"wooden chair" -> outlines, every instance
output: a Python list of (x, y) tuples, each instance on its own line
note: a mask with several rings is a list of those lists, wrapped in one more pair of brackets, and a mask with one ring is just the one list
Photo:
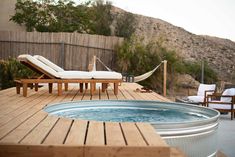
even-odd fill
[(187, 97), (190, 101), (200, 103), (203, 105), (205, 105), (206, 100), (206, 96), (209, 94), (210, 94), (214, 93), (216, 89), (216, 85), (214, 84), (200, 84), (198, 88), (198, 90), (197, 95), (193, 96), (189, 96)]
[(207, 107), (215, 109), (221, 112), (225, 112), (226, 113), (231, 112), (231, 119), (232, 121), (235, 116), (235, 88), (227, 88), (229, 89), (225, 89), (223, 93), (215, 93), (206, 97), (206, 105)]

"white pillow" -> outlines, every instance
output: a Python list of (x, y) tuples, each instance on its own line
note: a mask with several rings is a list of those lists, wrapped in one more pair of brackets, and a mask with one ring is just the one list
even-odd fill
[[(216, 87), (216, 85), (214, 84), (200, 84), (199, 86), (197, 95), (200, 96), (204, 96), (205, 92), (205, 91), (212, 90), (214, 91)], [(211, 94), (214, 92), (209, 92), (206, 94)]]
[(42, 56), (38, 55), (34, 55), (34, 59), (35, 58), (47, 65), (53, 69), (58, 72), (62, 72), (65, 70), (63, 69), (49, 60)]
[(18, 59), (21, 60), (26, 60), (30, 62), (43, 70), (51, 75), (55, 77), (59, 77), (58, 73), (56, 71), (45, 64), (41, 62), (32, 56), (27, 54), (22, 55), (18, 56)]
[[(226, 89), (222, 94), (222, 96), (224, 95), (235, 96), (235, 88), (229, 88), (231, 89)], [(231, 102), (232, 100), (232, 98), (231, 97), (221, 97), (221, 102)]]

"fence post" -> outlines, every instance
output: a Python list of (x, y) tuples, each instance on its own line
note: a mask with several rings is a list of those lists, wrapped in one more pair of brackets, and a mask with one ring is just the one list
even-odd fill
[(204, 61), (202, 61), (201, 64), (201, 83), (204, 83)]
[(164, 66), (163, 75), (163, 96), (166, 96), (166, 91), (167, 77), (167, 60), (162, 61), (164, 62)]
[(60, 58), (60, 63), (63, 68), (65, 68), (65, 44), (66, 43), (62, 42), (61, 42), (60, 46), (61, 44)]

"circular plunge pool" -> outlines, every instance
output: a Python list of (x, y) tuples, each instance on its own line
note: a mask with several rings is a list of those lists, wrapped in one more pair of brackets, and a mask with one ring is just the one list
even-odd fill
[(215, 156), (217, 149), (217, 133), (219, 112), (207, 108), (191, 105), (179, 103), (160, 102), (156, 101), (149, 101), (115, 100), (99, 101), (89, 101), (69, 102), (50, 105), (45, 107), (44, 110), (50, 114), (68, 118), (77, 119), (100, 121), (125, 122), (149, 122), (169, 145), (180, 148), (182, 150), (190, 157), (198, 157)]

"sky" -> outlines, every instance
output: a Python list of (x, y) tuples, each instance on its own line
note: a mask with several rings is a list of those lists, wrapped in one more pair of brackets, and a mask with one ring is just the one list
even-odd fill
[[(113, 5), (123, 9), (130, 12), (152, 17), (161, 19), (174, 25), (181, 27), (190, 32), (199, 35), (208, 35), (223, 38), (229, 39), (235, 42), (235, 0), (107, 0), (112, 2)], [(77, 2), (85, 1), (87, 0), (74, 0)]]
[(168, 22), (174, 25), (181, 27), (190, 32), (200, 35), (208, 35), (223, 38), (229, 39), (235, 41), (235, 0), (110, 0), (113, 5), (121, 8), (130, 12), (148, 16), (158, 18)]

